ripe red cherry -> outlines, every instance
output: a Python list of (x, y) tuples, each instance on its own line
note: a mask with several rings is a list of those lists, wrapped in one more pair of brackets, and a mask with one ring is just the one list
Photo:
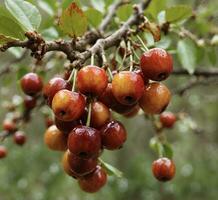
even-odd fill
[(143, 73), (146, 78), (157, 81), (161, 81), (165, 79), (169, 76), (173, 69), (173, 60), (170, 54), (167, 53), (164, 49), (158, 48), (154, 48), (144, 53), (141, 57), (140, 62), (140, 66)]
[(106, 73), (105, 70), (100, 68), (96, 66), (86, 66), (79, 70), (77, 77), (77, 87), (80, 92), (87, 95), (94, 95), (98, 96), (106, 89), (108, 81), (108, 78)]
[(108, 85), (104, 92), (103, 92), (99, 98), (99, 100), (109, 108), (110, 108), (114, 111), (118, 113), (123, 114), (127, 113), (133, 110), (135, 106), (136, 105), (124, 105), (118, 102), (115, 98), (112, 92), (112, 84), (110, 83), (108, 83)]
[(99, 166), (97, 166), (95, 171), (94, 172), (83, 177), (79, 178), (78, 182), (81, 189), (86, 192), (91, 193), (93, 193), (98, 191), (106, 184), (107, 180), (107, 174), (104, 169), (103, 169)]
[(109, 122), (103, 126), (100, 132), (101, 132), (102, 144), (103, 147), (109, 150), (113, 150), (121, 148), (124, 143), (125, 142), (127, 137), (127, 133), (124, 126), (119, 122), (117, 121), (112, 121), (110, 122)]
[(174, 177), (176, 170), (176, 169), (175, 165), (173, 161), (167, 158), (163, 157), (156, 160), (152, 163), (152, 170), (153, 174), (157, 180), (165, 182), (170, 180)]
[(70, 132), (68, 139), (68, 148), (70, 151), (72, 153), (82, 158), (91, 158), (98, 156), (99, 153), (101, 148), (101, 139), (99, 131), (93, 128), (85, 126), (80, 125), (76, 127)]
[(26, 138), (25, 134), (21, 131), (18, 131), (14, 133), (13, 138), (14, 143), (21, 146), (25, 144), (26, 142)]
[(0, 146), (0, 159), (5, 158), (7, 155), (7, 150), (4, 146)]
[(77, 120), (78, 121), (73, 120), (75, 121), (64, 121), (60, 120), (57, 118), (55, 118), (55, 124), (57, 128), (61, 131), (65, 133), (68, 133), (73, 130), (73, 128), (80, 124), (81, 123)]
[(160, 114), (160, 122), (162, 123), (163, 127), (170, 128), (172, 128), (176, 121), (177, 120), (175, 115), (171, 112), (164, 112)]
[(60, 129), (59, 131), (55, 125), (51, 125), (46, 131), (44, 135), (44, 143), (47, 145), (49, 149), (56, 151), (65, 151), (67, 148), (67, 140), (68, 136), (60, 131)]
[(16, 123), (9, 119), (5, 119), (3, 122), (3, 130), (10, 132), (15, 132), (17, 129)]
[(97, 158), (93, 158), (85, 159), (77, 156), (69, 152), (68, 155), (68, 160), (70, 168), (73, 172), (74, 173), (79, 175), (77, 176), (83, 176), (88, 174), (94, 171), (98, 163)]
[(44, 86), (43, 91), (43, 95), (46, 100), (48, 105), (51, 106), (54, 95), (59, 91), (64, 89), (71, 90), (71, 85), (65, 80), (59, 77), (55, 77), (53, 78)]
[(92, 103), (91, 108), (91, 126), (95, 128), (99, 128), (104, 125), (104, 124), (110, 120), (111, 116), (110, 110), (109, 110), (107, 106), (106, 106), (102, 103), (99, 101)]
[(31, 96), (25, 96), (24, 99), (24, 106), (26, 110), (30, 110), (34, 108), (36, 106), (36, 102), (38, 102), (35, 100), (37, 99)]
[(141, 76), (137, 74), (134, 72), (126, 71), (122, 71), (114, 76), (112, 83), (112, 92), (117, 101), (125, 105), (131, 105), (136, 104), (143, 94), (144, 88), (144, 82)]
[(63, 89), (65, 90), (61, 90), (55, 94), (55, 95), (52, 102), (52, 109), (54, 113), (57, 118), (63, 121), (71, 121), (76, 120), (80, 118), (84, 112), (85, 109), (86, 101), (83, 95), (79, 93), (68, 91), (70, 90)]
[(171, 97), (171, 94), (168, 88), (164, 85), (160, 83), (154, 82), (153, 83), (149, 83), (146, 87), (144, 91), (144, 93), (142, 97), (139, 101), (139, 106), (143, 109), (145, 113), (152, 114), (158, 114), (164, 111), (168, 105), (170, 101)]
[(149, 83), (149, 79), (145, 77), (142, 71), (141, 70), (138, 70), (134, 71), (135, 73), (141, 76), (144, 81), (144, 85), (145, 85)]
[(21, 87), (24, 93), (28, 95), (33, 96), (40, 92), (42, 90), (43, 84), (41, 78), (35, 73), (27, 73), (27, 74), (23, 76), (20, 82), (21, 83)]
[(137, 104), (131, 111), (124, 114), (125, 117), (127, 118), (131, 118), (137, 115), (140, 109), (140, 108)]

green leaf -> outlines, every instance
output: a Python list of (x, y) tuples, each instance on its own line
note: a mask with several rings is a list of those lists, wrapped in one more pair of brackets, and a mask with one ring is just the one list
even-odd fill
[(68, 8), (64, 10), (61, 16), (59, 24), (60, 27), (63, 32), (71, 37), (76, 37), (81, 36), (86, 32), (87, 28), (87, 19), (82, 10), (78, 7), (76, 3), (71, 3)]
[(172, 146), (168, 143), (164, 143), (163, 145), (162, 143), (163, 149), (163, 156), (168, 158), (171, 159), (173, 158), (173, 151)]
[[(14, 38), (0, 34), (0, 46), (1, 46), (8, 43), (8, 42), (12, 42), (17, 40), (18, 39)], [(1, 22), (1, 18), (0, 20)]]
[(152, 0), (150, 4), (149, 5), (148, 9), (145, 11), (151, 14), (153, 18), (154, 18), (156, 19), (159, 12), (165, 9), (166, 7), (166, 2), (168, 1), (164, 0)]
[(89, 8), (89, 9), (85, 11), (85, 14), (88, 20), (89, 24), (90, 24), (94, 27), (97, 27), (101, 22), (103, 17), (102, 13), (95, 9), (91, 8)]
[(192, 8), (190, 6), (186, 5), (177, 5), (166, 9), (166, 19), (167, 21), (173, 23), (171, 22), (176, 22), (187, 19), (188, 18), (192, 15)]
[(63, 0), (62, 3), (62, 9), (66, 9), (71, 3), (75, 3), (79, 6), (81, 6), (80, 0)]
[(133, 9), (131, 4), (127, 4), (120, 6), (117, 10), (117, 17), (122, 21), (126, 21), (131, 15), (133, 11)]
[(22, 66), (23, 67), (19, 67), (18, 70), (16, 74), (17, 76), (17, 80), (20, 80), (27, 72), (28, 74), (28, 69), (27, 68)]
[(214, 35), (212, 39), (211, 40), (211, 44), (214, 45), (218, 45), (218, 35)]
[(99, 159), (100, 162), (102, 167), (106, 170), (109, 175), (114, 175), (118, 177), (119, 178), (121, 178), (123, 175), (123, 173), (119, 170), (111, 165), (105, 162), (101, 159)]
[(190, 74), (194, 74), (193, 73), (196, 67), (197, 57), (197, 53), (195, 44), (191, 40), (187, 39), (184, 39), (179, 41), (177, 47), (177, 53), (179, 60), (182, 65), (183, 68), (187, 70)]
[(38, 6), (43, 10), (50, 16), (54, 16), (54, 11), (52, 7), (51, 8), (50, 4), (44, 1), (40, 0), (39, 2), (38, 0)]
[(95, 0), (91, 0), (91, 3), (94, 8), (101, 12), (104, 12), (105, 10), (105, 2), (103, 1)]
[(215, 47), (211, 47), (213, 48), (208, 48), (208, 52), (207, 53), (209, 60), (212, 65), (215, 65), (217, 61), (216, 51)]
[(20, 58), (24, 50), (20, 48), (19, 48), (14, 47), (10, 48), (6, 51), (12, 54), (15, 58)]
[(43, 30), (42, 33), (41, 33), (44, 38), (49, 41), (49, 40), (53, 40), (57, 39), (59, 35), (57, 31), (54, 27), (50, 27), (50, 28)]
[(5, 0), (5, 3), (6, 7), (11, 14), (22, 27), (24, 31), (33, 31), (38, 29), (40, 25), (41, 21), (41, 16), (38, 10), (35, 6), (28, 2), (21, 0)]

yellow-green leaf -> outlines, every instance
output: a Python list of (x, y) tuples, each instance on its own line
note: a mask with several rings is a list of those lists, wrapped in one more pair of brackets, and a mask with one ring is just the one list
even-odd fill
[(0, 34), (0, 46), (1, 46), (10, 42), (16, 41), (18, 39), (11, 37)]

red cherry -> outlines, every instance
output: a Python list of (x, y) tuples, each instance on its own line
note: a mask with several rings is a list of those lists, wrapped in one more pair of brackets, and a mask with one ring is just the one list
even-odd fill
[(78, 180), (79, 185), (82, 190), (89, 193), (93, 193), (98, 191), (106, 184), (107, 180), (107, 173), (99, 166), (97, 166), (95, 171), (94, 172), (83, 177)]
[(137, 104), (131, 111), (124, 114), (125, 117), (127, 118), (131, 118), (137, 115), (140, 109), (140, 108)]
[(141, 76), (133, 72), (127, 71), (122, 71), (114, 76), (112, 83), (112, 92), (117, 101), (125, 105), (132, 105), (136, 104), (143, 94), (144, 88), (144, 82)]
[(13, 121), (9, 119), (5, 119), (3, 122), (3, 130), (10, 132), (15, 132), (17, 130), (17, 126), (16, 125), (14, 121), (13, 123)]
[(0, 146), (0, 159), (2, 159), (6, 157), (7, 155), (7, 150), (4, 146)]
[(43, 91), (43, 95), (46, 100), (48, 105), (51, 106), (54, 95), (59, 91), (64, 89), (71, 90), (71, 86), (70, 84), (66, 82), (67, 81), (59, 77), (55, 77), (53, 78), (44, 86)]
[(85, 126), (80, 125), (76, 127), (70, 132), (68, 140), (68, 148), (70, 151), (72, 153), (82, 158), (92, 158), (98, 156), (99, 153), (101, 148), (101, 139), (99, 131), (93, 128)]
[(78, 121), (73, 120), (75, 121), (64, 121), (60, 120), (57, 118), (55, 118), (55, 124), (59, 130), (63, 132), (68, 134), (69, 132), (73, 130), (73, 128), (80, 124), (80, 122)]
[(170, 54), (167, 53), (164, 49), (158, 48), (154, 48), (144, 53), (141, 57), (140, 62), (140, 66), (143, 73), (146, 78), (157, 81), (161, 81), (165, 79), (169, 76), (173, 69), (173, 60)]
[(163, 157), (156, 160), (152, 163), (152, 170), (153, 174), (157, 180), (165, 182), (170, 180), (174, 177), (176, 170), (176, 169), (175, 165), (173, 161), (167, 158)]
[(37, 99), (31, 96), (25, 96), (24, 99), (24, 106), (26, 110), (30, 110), (34, 108), (36, 106), (36, 102), (38, 102), (35, 100)]
[(24, 93), (28, 95), (33, 96), (40, 92), (42, 90), (43, 84), (41, 78), (35, 73), (28, 73), (22, 77), (21, 82), (21, 86)]
[(142, 71), (141, 70), (138, 70), (134, 71), (135, 73), (141, 76), (144, 81), (144, 85), (147, 85), (149, 83), (149, 79), (145, 77)]
[(144, 93), (142, 97), (139, 101), (139, 106), (143, 109), (145, 113), (152, 114), (158, 114), (164, 111), (168, 105), (170, 101), (171, 97), (171, 94), (168, 88), (163, 84), (155, 82), (151, 83), (149, 83), (146, 87), (144, 91)]
[(160, 122), (162, 123), (163, 127), (170, 128), (172, 128), (174, 125), (176, 121), (177, 120), (175, 115), (171, 112), (164, 112), (160, 114)]
[(22, 146), (26, 143), (26, 137), (24, 133), (25, 132), (19, 131), (18, 131), (14, 133), (13, 138), (15, 144)]
[(113, 150), (121, 148), (125, 141), (126, 141), (127, 135), (126, 131), (124, 127), (120, 122), (116, 121), (113, 121), (109, 122), (102, 127), (101, 132), (102, 143), (103, 147), (109, 150)]
[(65, 90), (61, 90), (55, 94), (55, 95), (52, 102), (52, 109), (54, 113), (57, 118), (63, 121), (71, 121), (76, 120), (80, 118), (84, 112), (85, 109), (86, 101), (83, 95), (79, 93), (68, 91), (70, 90), (63, 89)]
[(97, 158), (93, 158), (85, 159), (77, 156), (69, 152), (68, 155), (68, 159), (69, 165), (73, 173), (78, 174), (78, 176), (83, 176), (88, 174), (94, 171), (98, 163)]
[(84, 94), (89, 95), (94, 95), (98, 96), (106, 89), (108, 81), (108, 78), (106, 73), (105, 70), (100, 68), (96, 66), (86, 66), (79, 70), (77, 77), (77, 86), (79, 91)]

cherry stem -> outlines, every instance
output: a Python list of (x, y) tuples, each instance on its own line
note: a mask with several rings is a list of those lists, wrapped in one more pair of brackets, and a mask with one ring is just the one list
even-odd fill
[(91, 57), (91, 64), (93, 67), (94, 63), (94, 56), (96, 55), (92, 54)]
[(91, 107), (92, 103), (90, 101), (88, 108), (88, 114), (87, 118), (86, 125), (87, 126), (89, 127), (90, 126), (91, 118)]
[(145, 44), (142, 39), (139, 35), (136, 35), (136, 36), (142, 45), (143, 46), (142, 50), (145, 51), (149, 51), (149, 50)]
[(75, 70), (75, 67), (71, 72), (71, 73), (67, 81), (68, 83), (72, 81), (71, 80), (74, 74)]
[(107, 69), (109, 76), (111, 83), (113, 79), (113, 75), (110, 68), (108, 67)]
[(72, 92), (76, 91), (75, 90), (76, 84), (77, 74), (78, 70), (76, 69), (74, 70), (73, 81)]
[(140, 59), (133, 47), (132, 48), (132, 52), (133, 52), (135, 57), (139, 60)]
[(127, 46), (128, 46), (128, 50), (130, 54), (130, 67), (129, 71), (131, 72), (133, 69), (133, 55), (132, 54), (130, 41), (128, 41)]
[(126, 48), (124, 54), (124, 55), (122, 59), (122, 64), (121, 62), (119, 69), (118, 67), (118, 71), (122, 69), (123, 68), (123, 64), (125, 60), (127, 55), (126, 50)]

